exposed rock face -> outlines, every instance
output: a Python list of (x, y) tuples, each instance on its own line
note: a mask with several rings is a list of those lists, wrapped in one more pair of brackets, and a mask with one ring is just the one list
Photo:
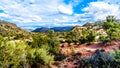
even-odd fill
[(82, 31), (80, 30), (85, 29), (87, 28), (79, 25), (77, 25), (71, 30), (73, 31), (77, 30), (78, 31)]
[(94, 23), (87, 22), (87, 23), (82, 26), (94, 26)]

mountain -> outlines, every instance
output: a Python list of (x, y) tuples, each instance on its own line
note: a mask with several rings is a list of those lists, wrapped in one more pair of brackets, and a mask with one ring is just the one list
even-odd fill
[(57, 27), (49, 28), (41, 27), (43, 28), (38, 28), (32, 31), (33, 32), (46, 32), (50, 30), (54, 30), (56, 32), (64, 32), (72, 30), (74, 27), (75, 26), (67, 26), (63, 27)]
[(73, 27), (75, 28), (72, 29), (72, 31), (77, 30), (82, 30), (80, 29), (85, 28), (79, 25), (77, 25)]
[(12, 23), (0, 20), (0, 35), (5, 36), (13, 36), (17, 34), (21, 34), (26, 35), (30, 34), (31, 32), (28, 31), (20, 28), (18, 27), (16, 27), (18, 26)]
[(63, 27), (55, 27), (50, 29), (53, 30), (56, 32), (66, 32), (71, 30), (75, 27), (73, 26), (67, 26)]
[(42, 28), (38, 28), (32, 31), (33, 32), (46, 32), (50, 30), (49, 28), (43, 27)]

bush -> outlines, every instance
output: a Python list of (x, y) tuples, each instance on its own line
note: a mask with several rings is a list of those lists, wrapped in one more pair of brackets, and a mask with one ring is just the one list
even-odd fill
[(51, 66), (51, 64), (52, 64), (54, 60), (54, 56), (52, 54), (51, 56), (47, 48), (45, 47), (41, 48), (33, 48), (29, 50), (27, 57), (30, 63), (32, 60), (32, 64), (34, 60), (36, 62), (42, 64), (43, 64), (47, 66)]
[(115, 59), (115, 61), (120, 63), (120, 50), (116, 50), (115, 53), (114, 61)]
[(54, 54), (58, 54), (58, 49), (60, 42), (58, 39), (59, 38), (55, 38), (51, 39), (49, 38), (47, 43), (48, 43), (49, 48), (50, 46), (50, 51), (49, 49), (50, 53)]
[(40, 48), (32, 48), (29, 46), (23, 41), (18, 42), (12, 41), (8, 41), (2, 40), (0, 43), (0, 67), (3, 68), (17, 68), (22, 67), (20, 66), (27, 68), (24, 66), (31, 64), (31, 68), (32, 67), (32, 63), (35, 63), (37, 66), (37, 63), (42, 64), (45, 66), (51, 66), (51, 64), (52, 64), (54, 60), (54, 56), (50, 54), (50, 51), (49, 53), (50, 47), (49, 49), (48, 45), (41, 46)]
[(67, 32), (65, 36), (67, 42), (70, 43), (72, 42), (79, 43), (79, 41), (81, 34), (79, 31), (75, 30), (73, 31)]
[(21, 64), (24, 65), (26, 63), (27, 59), (26, 60), (27, 50), (26, 52), (27, 44), (26, 46), (25, 42), (17, 42), (17, 43), (13, 41), (2, 41), (2, 43), (0, 45), (0, 58), (1, 56), (0, 61), (0, 67), (5, 68), (11, 67), (9, 68), (13, 67), (11, 68), (18, 68)]
[(39, 48), (43, 45), (47, 45), (48, 43), (47, 44), (48, 38), (47, 36), (44, 36), (40, 34), (37, 34), (32, 37), (33, 39), (33, 40), (31, 44), (32, 47), (34, 48), (38, 48), (39, 46)]
[[(38, 35), (34, 35), (33, 37), (33, 41), (31, 46), (34, 48), (42, 48), (40, 47), (44, 45), (49, 48), (51, 49), (49, 49), (50, 53), (54, 54), (58, 53), (58, 47), (60, 42), (58, 38), (54, 36), (55, 37), (50, 37), (47, 35), (48, 36), (39, 34)], [(53, 36), (52, 34), (51, 36)]]
[[(96, 50), (95, 54), (94, 54), (89, 58), (90, 57), (86, 58), (80, 58), (79, 61), (80, 67), (78, 68), (119, 68), (120, 66), (120, 62), (118, 62), (114, 61), (114, 55), (112, 54), (106, 54), (105, 55), (104, 50)], [(117, 60), (119, 59), (118, 57)]]
[(0, 41), (3, 37), (2, 34), (1, 36), (0, 34)]
[(22, 34), (16, 34), (14, 38), (15, 39), (20, 39), (26, 37)]
[(110, 39), (111, 40), (115, 39), (119, 39), (120, 37), (120, 26), (119, 28), (120, 24), (120, 23), (116, 22), (116, 18), (115, 20), (114, 16), (108, 16), (107, 18), (106, 16), (106, 21), (108, 22), (104, 22), (102, 25), (104, 29), (105, 29), (107, 34)]

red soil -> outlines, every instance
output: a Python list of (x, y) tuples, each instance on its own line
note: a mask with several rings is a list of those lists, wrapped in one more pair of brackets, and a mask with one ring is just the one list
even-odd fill
[(68, 57), (66, 59), (62, 61), (61, 66), (61, 68), (76, 68), (80, 65), (76, 64), (77, 62), (77, 60), (69, 61), (68, 63), (68, 59), (73, 59), (74, 57), (70, 55), (77, 53), (80, 53), (76, 55), (78, 55), (82, 57), (89, 57), (93, 54), (94, 54), (97, 49), (101, 50), (102, 49), (106, 50), (105, 51), (105, 53), (110, 53), (117, 49), (120, 49), (120, 39), (118, 40), (114, 40), (110, 42), (106, 43), (96, 43), (89, 45), (84, 44), (80, 45), (75, 45), (74, 43), (70, 44), (66, 43), (62, 43), (60, 49), (59, 47), (60, 51), (58, 51), (62, 54), (66, 55)]

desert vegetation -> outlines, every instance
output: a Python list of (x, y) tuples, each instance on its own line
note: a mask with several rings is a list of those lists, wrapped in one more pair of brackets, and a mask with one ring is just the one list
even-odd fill
[(70, 67), (73, 68), (120, 68), (120, 23), (116, 21), (115, 17), (113, 16), (109, 16), (105, 18), (107, 19), (106, 20), (98, 23), (88, 23), (82, 26), (78, 26), (73, 28), (71, 31), (65, 32), (56, 32), (53, 30), (51, 30), (45, 33), (39, 32), (36, 33), (25, 30), (19, 28), (14, 24), (8, 23), (10, 22), (0, 21), (0, 68), (55, 68), (53, 67), (62, 68), (70, 68), (69, 64), (70, 62), (73, 66)]

